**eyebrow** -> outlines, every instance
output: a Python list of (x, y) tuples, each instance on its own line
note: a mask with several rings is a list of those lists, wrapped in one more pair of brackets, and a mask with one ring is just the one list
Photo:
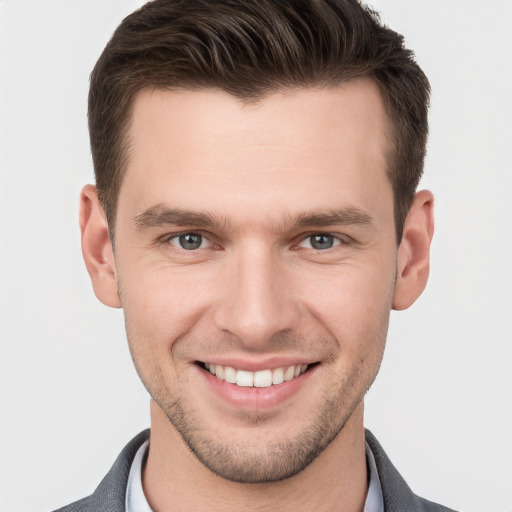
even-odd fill
[[(181, 226), (191, 226), (199, 228), (208, 228), (219, 227), (228, 230), (231, 224), (228, 219), (220, 218), (210, 213), (175, 209), (160, 204), (149, 208), (133, 218), (137, 229), (141, 230), (145, 228), (157, 227), (166, 225)], [(368, 213), (360, 209), (351, 207), (317, 212), (304, 212), (290, 218), (289, 223), (293, 226), (303, 227), (307, 226), (316, 227), (322, 227), (332, 225), (373, 225), (373, 219)]]
[(373, 224), (373, 218), (366, 212), (357, 208), (343, 208), (336, 210), (328, 210), (324, 212), (302, 213), (294, 218), (294, 224), (298, 226), (307, 226), (320, 227), (330, 225), (369, 225)]
[(218, 226), (227, 226), (229, 224), (226, 220), (222, 220), (209, 213), (188, 211), (186, 210), (169, 208), (163, 205), (157, 205), (147, 209), (142, 213), (134, 217), (135, 224), (137, 229), (141, 229), (166, 225), (185, 226), (191, 226), (208, 228)]

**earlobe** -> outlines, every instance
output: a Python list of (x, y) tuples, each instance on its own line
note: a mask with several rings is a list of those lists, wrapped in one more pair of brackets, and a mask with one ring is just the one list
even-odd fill
[(98, 299), (106, 305), (115, 308), (121, 307), (117, 284), (115, 260), (105, 214), (97, 195), (96, 187), (87, 184), (82, 190), (80, 197), (80, 210), (79, 217), (81, 234), (82, 252), (87, 269), (91, 279), (94, 291)]
[(430, 264), (430, 247), (434, 230), (433, 204), (434, 200), (432, 193), (428, 191), (417, 192), (405, 222), (402, 239), (398, 250), (396, 282), (392, 305), (394, 310), (402, 310), (411, 306), (424, 290), (428, 279)]

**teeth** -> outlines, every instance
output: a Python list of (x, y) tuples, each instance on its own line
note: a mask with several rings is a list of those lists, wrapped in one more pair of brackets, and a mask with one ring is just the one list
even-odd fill
[(224, 372), (224, 379), (229, 383), (233, 383), (233, 384), (237, 382), (237, 372), (234, 368), (230, 367), (225, 367)]
[(220, 365), (215, 365), (216, 370), (215, 373), (215, 374), (219, 379), (224, 380), (225, 376), (224, 368)]
[(283, 367), (270, 370), (270, 369), (253, 372), (241, 370), (237, 370), (232, 367), (205, 363), (204, 365), (207, 370), (221, 380), (243, 387), (255, 387), (264, 388), (273, 385), (278, 385), (286, 381), (289, 381), (297, 377), (306, 371), (308, 365), (294, 365), (287, 367)]
[(272, 373), (272, 384), (276, 385), (281, 383), (284, 382), (284, 373), (283, 368), (277, 368), (279, 369), (275, 369)]
[(254, 373), (254, 387), (267, 387), (271, 386), (273, 382), (272, 371), (270, 370), (262, 370), (264, 371), (259, 371)]
[(239, 370), (237, 373), (236, 385), (246, 387), (251, 387), (253, 386), (254, 378), (254, 373), (252, 372), (245, 371)]
[(293, 379), (294, 377), (295, 367), (293, 366), (289, 367), (284, 371), (284, 379), (285, 381), (289, 381)]

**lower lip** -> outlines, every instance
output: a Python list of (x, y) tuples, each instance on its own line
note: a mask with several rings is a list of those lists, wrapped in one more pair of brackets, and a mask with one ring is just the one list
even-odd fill
[(258, 387), (245, 387), (236, 385), (217, 378), (207, 371), (199, 367), (197, 367), (211, 389), (227, 403), (237, 408), (246, 410), (250, 409), (255, 410), (270, 409), (282, 404), (298, 392), (318, 367), (316, 365), (307, 369), (304, 373), (293, 379), (280, 384), (262, 388)]

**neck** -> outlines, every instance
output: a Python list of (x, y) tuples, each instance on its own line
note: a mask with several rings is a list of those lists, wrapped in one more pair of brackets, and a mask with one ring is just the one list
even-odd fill
[(306, 468), (294, 476), (281, 481), (262, 484), (244, 484), (232, 482), (219, 477), (203, 465), (189, 449), (160, 408), (152, 401), (151, 408), (151, 441), (147, 463), (143, 476), (144, 492), (152, 509), (158, 511), (184, 510), (207, 511), (217, 510), (222, 511), (242, 510), (246, 511), (279, 510), (284, 512), (306, 510), (325, 511), (342, 510), (346, 512), (362, 512), (367, 492), (367, 477), (363, 420), (363, 403), (359, 404), (343, 429), (322, 453)]

